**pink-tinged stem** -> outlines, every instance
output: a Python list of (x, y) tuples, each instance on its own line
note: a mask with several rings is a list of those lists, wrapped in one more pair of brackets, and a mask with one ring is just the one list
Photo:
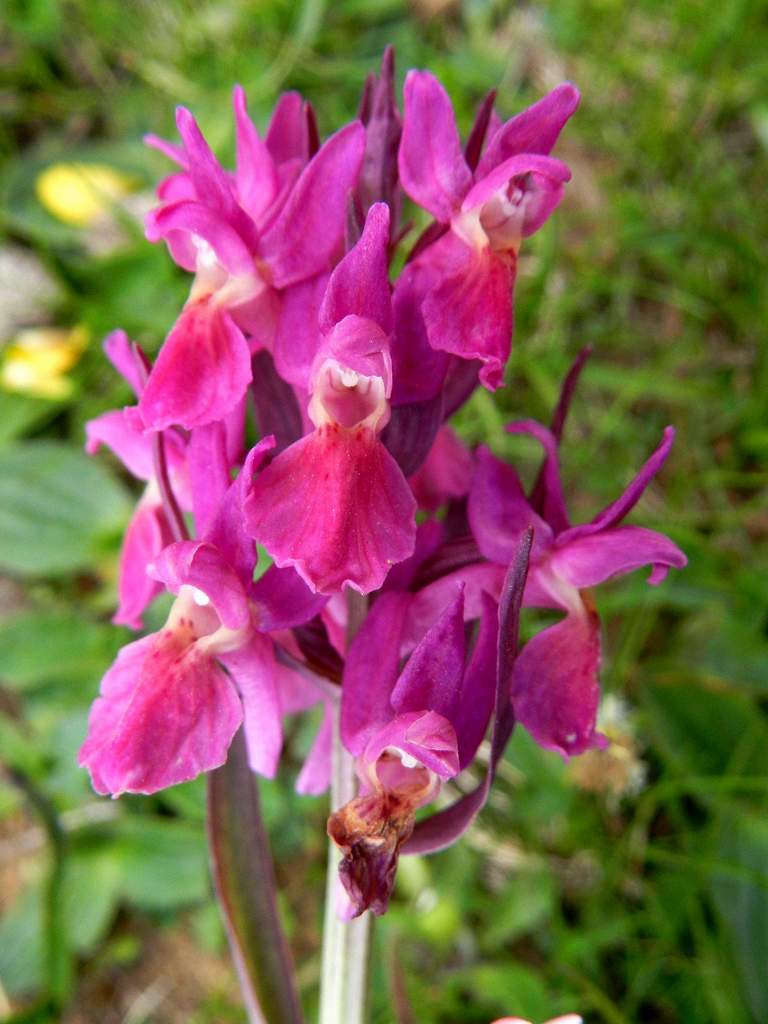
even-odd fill
[(244, 998), (249, 1024), (303, 1024), (290, 951), (280, 921), (276, 899), (276, 885), (268, 838), (261, 814), (257, 778), (250, 770), (242, 729), (232, 743), (226, 764), (208, 775), (208, 836), (212, 870), (217, 895)]
[[(367, 911), (350, 922), (340, 920), (337, 909), (340, 886), (338, 872), (340, 853), (335, 843), (330, 841), (329, 846), (324, 923), (322, 959), (320, 1024), (363, 1024), (366, 1016), (368, 959), (372, 915)], [(358, 792), (353, 759), (341, 742), (339, 724), (339, 707), (334, 707), (332, 751), (331, 804), (332, 813), (354, 798)], [(355, 591), (347, 590), (348, 621), (347, 646), (361, 625), (366, 613), (366, 599)]]
[(181, 541), (189, 539), (189, 535), (183, 515), (173, 492), (168, 473), (163, 431), (153, 434), (152, 447), (154, 471), (163, 503), (163, 507), (175, 541)]

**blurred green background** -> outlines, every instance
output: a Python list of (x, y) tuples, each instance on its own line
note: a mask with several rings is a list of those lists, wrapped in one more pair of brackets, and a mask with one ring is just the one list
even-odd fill
[[(666, 531), (688, 552), (691, 566), (653, 590), (638, 575), (600, 589), (610, 750), (566, 766), (516, 734), (489, 805), (465, 841), (443, 854), (402, 863), (393, 909), (376, 927), (372, 1011), (374, 1024), (483, 1024), (507, 1012), (540, 1019), (579, 1009), (590, 1024), (764, 1024), (768, 1019), (768, 663), (766, 246), (768, 158), (768, 30), (764, 4), (747, 0), (574, 0), (526, 6), (490, 0), (310, 0), (134, 1), (4, 0), (0, 32), (0, 190), (0, 710), (0, 1021), (82, 1024), (225, 1024), (243, 1017), (208, 879), (203, 832), (203, 785), (197, 782), (148, 798), (97, 799), (74, 760), (100, 676), (128, 633), (110, 625), (120, 538), (137, 491), (107, 455), (92, 461), (82, 453), (84, 421), (129, 399), (100, 352), (101, 337), (119, 325), (154, 351), (179, 310), (187, 285), (162, 248), (145, 243), (137, 219), (167, 163), (140, 143), (147, 130), (173, 136), (173, 106), (191, 105), (216, 151), (232, 157), (231, 84), (242, 82), (262, 126), (279, 89), (298, 88), (313, 100), (325, 135), (354, 114), (363, 79), (390, 41), (397, 47), (398, 69), (429, 66), (451, 90), (464, 131), (483, 92), (498, 84), (500, 111), (510, 115), (566, 77), (578, 83), (584, 98), (557, 151), (575, 174), (560, 211), (526, 247), (518, 282), (516, 343), (504, 392), (479, 395), (460, 421), (462, 432), (534, 467), (534, 449), (499, 432), (512, 415), (549, 416), (563, 372), (582, 344), (596, 347), (574, 406), (563, 460), (571, 507), (577, 522), (614, 497), (672, 421), (679, 437), (669, 463), (636, 512), (635, 521)], [(324, 801), (294, 796), (291, 782), (308, 738), (306, 724), (293, 723), (283, 778), (264, 787), (284, 910), (308, 1013), (314, 1015), (324, 859)], [(115, 203), (79, 210), (77, 224), (55, 216), (72, 176), (40, 173), (68, 161), (106, 166), (100, 187)]]

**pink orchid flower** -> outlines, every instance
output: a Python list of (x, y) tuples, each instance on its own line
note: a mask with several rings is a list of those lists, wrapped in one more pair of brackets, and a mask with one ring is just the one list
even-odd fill
[(622, 495), (588, 523), (571, 527), (566, 510), (559, 468), (559, 440), (573, 383), (573, 373), (567, 380), (555, 420), (555, 432), (531, 420), (510, 424), (507, 431), (532, 435), (544, 446), (545, 455), (539, 481), (528, 498), (515, 471), (481, 446), (468, 506), (469, 523), (481, 554), (492, 563), (507, 565), (522, 532), (532, 526), (534, 541), (524, 600), (525, 606), (557, 609), (566, 613), (561, 621), (541, 631), (525, 645), (516, 661), (511, 693), (515, 714), (540, 745), (570, 757), (605, 742), (595, 728), (600, 693), (598, 675), (600, 660), (599, 618), (588, 588), (647, 565), (653, 567), (648, 582), (655, 586), (663, 581), (671, 567), (682, 568), (688, 563), (684, 553), (663, 534), (635, 525), (620, 525), (666, 460), (674, 440), (674, 428), (665, 429), (663, 440)]
[(148, 427), (158, 430), (176, 423), (189, 429), (223, 418), (240, 403), (252, 378), (251, 352), (273, 344), (283, 291), (328, 270), (342, 239), (347, 194), (357, 180), (365, 142), (363, 125), (355, 122), (338, 131), (300, 168), (307, 148), (297, 142), (295, 101), (286, 101), (279, 110), (279, 124), (263, 143), (246, 112), (243, 91), (236, 88), (234, 98), (238, 148), (236, 173), (232, 176), (221, 168), (189, 111), (179, 107), (176, 120), (183, 146), (161, 148), (181, 163), (184, 172), (166, 181), (161, 188), (162, 205), (148, 216), (147, 235), (150, 241), (165, 240), (176, 262), (196, 275), (185, 308), (163, 345), (140, 402), (141, 415)]
[[(92, 707), (88, 734), (78, 761), (89, 770), (95, 790), (101, 793), (150, 793), (188, 780), (223, 763), (235, 732), (243, 724), (252, 769), (270, 777), (275, 773), (282, 743), (282, 715), (303, 702), (295, 697), (306, 688), (302, 679), (277, 661), (271, 632), (292, 628), (316, 614), (321, 604), (291, 571), (270, 570), (255, 586), (251, 583), (256, 557), (252, 542), (242, 531), (242, 505), (246, 482), (272, 442), (268, 438), (253, 450), (240, 477), (227, 488), (218, 513), (202, 541), (180, 541), (165, 548), (152, 565), (152, 576), (177, 596), (163, 629), (124, 647), (102, 681), (101, 694)], [(313, 692), (302, 706), (318, 699)]]
[[(409, 71), (404, 88), (404, 122), (399, 154), (400, 179), (407, 194), (431, 213), (444, 230), (433, 233), (437, 238), (403, 269), (394, 296), (398, 330), (395, 360), (408, 379), (400, 386), (412, 399), (429, 397), (434, 375), (447, 370), (446, 356), (428, 355), (427, 348), (481, 362), (480, 381), (492, 390), (500, 385), (510, 349), (513, 317), (512, 295), (521, 240), (539, 229), (559, 203), (571, 172), (563, 163), (548, 156), (564, 124), (577, 107), (579, 96), (575, 87), (567, 83), (503, 125), (493, 125), (492, 135), (475, 169), (462, 152), (450, 99), (438, 80), (426, 71)], [(430, 360), (433, 374), (418, 380), (418, 367)]]
[[(574, 1014), (566, 1014), (566, 1015), (555, 1018), (542, 1024), (583, 1024), (583, 1019), (580, 1015)], [(515, 1017), (506, 1017), (495, 1021), (491, 1024), (533, 1024), (533, 1022)]]

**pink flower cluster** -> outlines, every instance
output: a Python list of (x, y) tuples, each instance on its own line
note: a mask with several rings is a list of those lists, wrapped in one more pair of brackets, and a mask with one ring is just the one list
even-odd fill
[[(434, 850), (456, 839), (484, 803), (496, 765), (517, 719), (540, 743), (569, 757), (603, 742), (594, 728), (598, 704), (599, 625), (590, 587), (647, 564), (654, 585), (686, 558), (664, 535), (621, 523), (670, 452), (672, 429), (621, 497), (587, 524), (569, 524), (557, 465), (563, 424), (583, 355), (568, 377), (551, 427), (525, 420), (507, 428), (534, 436), (545, 452), (539, 480), (527, 495), (515, 471), (484, 448), (468, 451), (446, 422), (478, 386), (499, 387), (510, 350), (518, 251), (557, 207), (571, 173), (549, 153), (579, 100), (568, 83), (504, 123), (487, 97), (463, 148), (449, 98), (432, 74), (413, 70), (406, 75), (402, 115), (395, 100), (392, 54), (364, 91), (359, 117), (320, 144), (312, 108), (294, 92), (281, 97), (263, 138), (249, 118), (243, 91), (235, 88), (236, 168), (222, 168), (187, 109), (177, 111), (180, 144), (149, 139), (178, 166), (159, 186), (159, 206), (148, 216), (147, 238), (165, 242), (174, 261), (193, 275), (189, 298), (153, 364), (121, 331), (107, 338), (106, 353), (136, 393), (136, 405), (103, 415), (88, 425), (88, 451), (107, 445), (146, 487), (127, 532), (121, 558), (117, 621), (140, 630), (145, 607), (164, 589), (176, 596), (165, 627), (124, 647), (102, 681), (80, 757), (99, 793), (151, 793), (222, 765), (235, 732), (243, 727), (252, 770), (273, 777), (279, 765), (285, 716), (319, 704), (324, 722), (297, 782), (301, 792), (320, 793), (328, 784), (332, 727), (338, 709), (342, 741), (356, 760), (360, 795), (330, 818), (328, 830), (343, 852), (341, 875), (353, 913), (386, 910), (399, 852)], [(451, 807), (416, 823), (416, 811), (471, 762), (490, 725), (492, 760), (481, 785)], [(524, 605), (559, 610), (563, 617), (528, 642), (515, 662), (516, 609), (510, 581), (525, 579)], [(416, 240), (401, 216), (405, 197), (433, 218)], [(265, 572), (257, 563), (257, 545), (272, 560)], [(350, 629), (353, 605), (363, 624)]]

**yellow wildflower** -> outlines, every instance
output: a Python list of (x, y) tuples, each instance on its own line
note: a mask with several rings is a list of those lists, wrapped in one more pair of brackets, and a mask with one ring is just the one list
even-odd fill
[(65, 375), (79, 360), (89, 341), (89, 332), (83, 325), (70, 328), (30, 328), (20, 331), (4, 350), (0, 367), (0, 385), (7, 390), (50, 399), (60, 399), (68, 397), (73, 389), (73, 382)]
[(135, 181), (120, 171), (104, 164), (60, 163), (49, 167), (40, 174), (36, 181), (36, 193), (43, 206), (58, 219), (68, 224), (81, 227), (89, 226), (101, 216), (109, 213), (111, 206), (117, 201), (124, 198), (135, 190)]

